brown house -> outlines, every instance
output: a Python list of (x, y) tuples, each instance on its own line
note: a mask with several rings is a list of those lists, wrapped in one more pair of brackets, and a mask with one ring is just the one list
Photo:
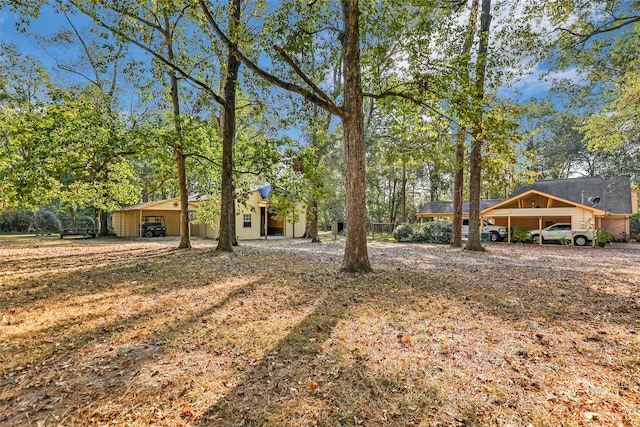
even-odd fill
[[(630, 217), (638, 212), (638, 191), (631, 188), (629, 177), (615, 177), (609, 178), (587, 177), (558, 180), (540, 181), (533, 184), (517, 188), (509, 199), (500, 201), (492, 200), (481, 202), (481, 218), (490, 220), (493, 224), (510, 228), (521, 226), (526, 230), (541, 229), (555, 223), (570, 223), (573, 232), (592, 230), (604, 228), (614, 232), (615, 237), (620, 238), (628, 237), (630, 233)], [(451, 217), (452, 205), (435, 205), (428, 203), (416, 215), (422, 219), (432, 217), (446, 218)], [(468, 215), (468, 209), (464, 214)]]

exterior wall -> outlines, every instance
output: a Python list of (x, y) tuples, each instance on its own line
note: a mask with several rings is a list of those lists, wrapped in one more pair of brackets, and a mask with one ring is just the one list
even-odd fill
[(190, 227), (191, 231), (191, 236), (202, 238), (214, 239), (218, 238), (219, 232), (219, 223), (214, 227), (204, 223), (195, 224), (191, 223)]
[[(243, 211), (238, 210), (235, 218), (236, 224), (236, 235), (238, 240), (243, 240), (260, 239), (260, 213), (259, 209), (255, 211), (250, 210), (245, 208)], [(244, 220), (245, 215), (251, 215), (251, 222), (250, 227), (245, 227)]]
[(631, 195), (632, 203), (632, 214), (634, 214), (634, 215), (638, 213), (638, 198), (639, 192), (635, 191), (632, 191)]
[[(292, 238), (300, 238), (305, 233), (306, 229), (306, 211), (300, 207), (297, 210), (298, 219), (295, 224), (289, 223), (291, 222), (286, 222), (285, 227), (285, 236)], [(292, 217), (289, 217), (289, 221), (291, 221)]]
[(112, 213), (112, 226), (116, 235), (120, 237), (135, 237), (139, 235), (138, 227), (139, 223), (139, 211), (135, 210), (130, 211), (117, 211)]
[(625, 217), (606, 217), (601, 219), (601, 227), (609, 231), (613, 232), (615, 238), (620, 239), (624, 237), (624, 236), (629, 237), (629, 220)]
[[(236, 235), (238, 240), (245, 240), (260, 239), (260, 212), (259, 203), (262, 199), (259, 191), (251, 191), (245, 205), (236, 202), (236, 216), (235, 220), (236, 230)], [(251, 215), (251, 227), (244, 227), (244, 215)]]

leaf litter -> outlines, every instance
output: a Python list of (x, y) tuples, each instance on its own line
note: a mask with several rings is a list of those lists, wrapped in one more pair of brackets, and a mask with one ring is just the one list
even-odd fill
[(494, 244), (484, 253), (472, 253), (440, 245), (370, 243), (369, 251), (375, 274), (349, 275), (338, 272), (345, 244), (339, 241), (316, 244), (301, 240), (246, 241), (232, 254), (216, 254), (214, 242), (196, 239), (193, 250), (175, 251), (172, 239), (140, 240), (30, 239), (3, 239), (0, 248), (0, 425), (128, 425), (132, 426), (243, 425), (295, 426), (302, 425), (543, 426), (566, 425), (640, 426), (640, 251)]

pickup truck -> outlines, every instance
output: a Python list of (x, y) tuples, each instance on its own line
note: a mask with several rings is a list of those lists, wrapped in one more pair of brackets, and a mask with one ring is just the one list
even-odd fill
[[(492, 224), (488, 221), (484, 219), (484, 226), (482, 231), (490, 233), (490, 238), (491, 242), (496, 242), (504, 240), (508, 235), (506, 227), (497, 226)], [(469, 228), (469, 219), (463, 219), (462, 226), (462, 238), (464, 239), (468, 238)]]

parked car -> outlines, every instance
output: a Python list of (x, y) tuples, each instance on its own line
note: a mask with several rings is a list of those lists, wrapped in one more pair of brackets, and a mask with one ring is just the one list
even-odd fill
[(140, 225), (141, 233), (142, 235), (150, 238), (159, 236), (166, 237), (166, 228), (163, 216), (144, 216), (144, 222)]
[(573, 241), (572, 238), (572, 229), (570, 223), (557, 223), (540, 230), (536, 229), (528, 231), (534, 243), (538, 243), (540, 238), (540, 232), (541, 230), (542, 242), (544, 243), (553, 242), (557, 243), (568, 242), (572, 242), (577, 246), (585, 246), (591, 243), (593, 239), (593, 232), (589, 230), (581, 230), (573, 232)]
[[(490, 238), (491, 242), (495, 242), (504, 240), (508, 236), (507, 228), (493, 225), (488, 221), (484, 219), (484, 227), (482, 231), (490, 233)], [(468, 238), (469, 228), (469, 219), (463, 219), (462, 226), (462, 238), (464, 239)]]

